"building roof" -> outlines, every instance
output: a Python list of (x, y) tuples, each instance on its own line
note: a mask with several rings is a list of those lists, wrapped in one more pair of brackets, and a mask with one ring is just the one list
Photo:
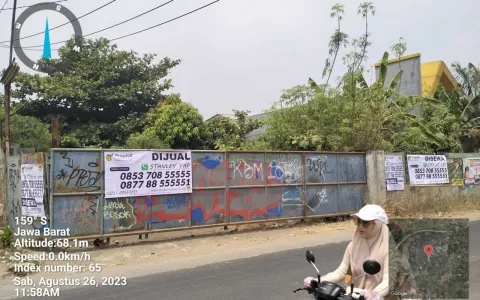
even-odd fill
[[(443, 61), (439, 60), (437, 61), (427, 62), (420, 65), (421, 70), (421, 74), (422, 96), (427, 97), (433, 98), (435, 96), (436, 90), (437, 85), (440, 83), (444, 86), (447, 92), (451, 92), (456, 88), (457, 83), (454, 77), (447, 66)], [(388, 60), (387, 64), (398, 63), (398, 62), (415, 58), (420, 58), (422, 54), (418, 53), (408, 55), (404, 56), (395, 58)], [(381, 63), (379, 62), (373, 65), (376, 67), (379, 67)]]
[(221, 117), (225, 117), (231, 119), (235, 119), (235, 116), (234, 115), (222, 114), (215, 114), (215, 115), (206, 120), (206, 122), (209, 122), (215, 119), (216, 118)]
[(451, 92), (456, 88), (457, 83), (454, 77), (451, 73), (446, 64), (442, 61), (434, 61), (421, 64), (422, 95), (422, 96), (427, 97), (433, 98), (436, 93), (436, 88), (439, 83), (442, 84), (447, 92)]

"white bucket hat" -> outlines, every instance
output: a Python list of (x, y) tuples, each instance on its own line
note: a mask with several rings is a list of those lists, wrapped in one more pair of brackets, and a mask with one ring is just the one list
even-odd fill
[(361, 219), (366, 221), (379, 220), (385, 224), (388, 224), (388, 217), (385, 211), (381, 206), (372, 204), (367, 204), (359, 210), (359, 212), (350, 216), (355, 216)]

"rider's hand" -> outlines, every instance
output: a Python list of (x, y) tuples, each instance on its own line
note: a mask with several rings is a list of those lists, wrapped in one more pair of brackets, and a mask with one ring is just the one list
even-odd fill
[(368, 290), (365, 290), (363, 293), (365, 300), (379, 300), (381, 299), (377, 292)]
[(304, 285), (305, 287), (309, 287), (311, 286), (311, 282), (313, 281), (317, 281), (318, 280), (314, 278), (310, 276), (311, 277), (306, 277), (304, 280)]

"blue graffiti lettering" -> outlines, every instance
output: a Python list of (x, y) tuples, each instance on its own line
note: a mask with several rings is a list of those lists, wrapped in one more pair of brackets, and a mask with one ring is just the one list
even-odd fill
[(164, 205), (168, 208), (166, 209), (178, 209), (181, 207), (186, 205), (187, 204), (187, 200), (186, 196), (182, 195), (180, 196), (175, 196), (169, 197), (164, 201)]
[(206, 155), (206, 156), (197, 160), (202, 166), (208, 169), (215, 169), (222, 161), (223, 160), (221, 156), (220, 156), (213, 158), (212, 158), (208, 155)]

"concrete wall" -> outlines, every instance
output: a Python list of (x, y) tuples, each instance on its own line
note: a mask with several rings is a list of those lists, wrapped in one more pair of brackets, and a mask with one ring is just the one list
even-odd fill
[[(395, 75), (402, 70), (403, 72), (400, 84), (398, 90), (401, 94), (410, 95), (422, 95), (421, 64), (421, 59), (420, 54), (416, 54), (403, 57), (400, 60), (396, 59), (389, 60), (387, 67), (387, 74), (385, 82), (385, 87), (387, 87)], [(380, 78), (379, 77), (380, 71), (380, 65), (376, 63), (375, 68), (376, 79)]]
[[(480, 158), (480, 154), (474, 153), (446, 153), (449, 176), (449, 184), (422, 186), (409, 184), (408, 173), (405, 154), (404, 156), (404, 174), (405, 187), (403, 191), (387, 191), (385, 180), (385, 153), (382, 151), (368, 151), (366, 157), (366, 170), (367, 176), (366, 199), (371, 203), (382, 205), (387, 201), (398, 204), (400, 210), (415, 207), (421, 210), (431, 205), (436, 201), (447, 200), (452, 201), (480, 196), (480, 185), (463, 185), (463, 158)], [(443, 201), (441, 205), (448, 205), (453, 202)]]

